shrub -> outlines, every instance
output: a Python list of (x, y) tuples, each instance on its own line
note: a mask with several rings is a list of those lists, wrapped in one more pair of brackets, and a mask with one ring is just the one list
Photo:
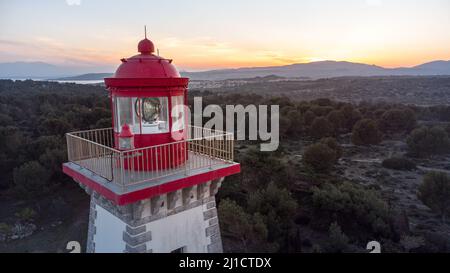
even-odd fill
[(315, 139), (319, 139), (325, 137), (331, 136), (333, 134), (334, 128), (333, 126), (326, 118), (322, 117), (316, 117), (310, 127), (310, 135)]
[(12, 229), (12, 227), (11, 226), (7, 224), (2, 222), (1, 224), (0, 222), (0, 234), (4, 234), (5, 235), (10, 233)]
[(338, 253), (346, 252), (349, 248), (349, 239), (343, 231), (337, 222), (332, 222), (329, 228), (329, 239), (326, 246), (327, 252), (331, 252)]
[(382, 138), (381, 134), (375, 121), (370, 119), (363, 119), (359, 121), (358, 121), (353, 128), (352, 133), (352, 142), (356, 145), (373, 145), (378, 144), (380, 143)]
[(14, 215), (19, 218), (20, 221), (24, 222), (28, 222), (33, 221), (33, 220), (36, 215), (36, 212), (31, 208), (27, 207), (22, 209)]
[(293, 225), (293, 216), (297, 208), (297, 204), (288, 190), (278, 187), (274, 182), (270, 182), (267, 187), (250, 194), (248, 201), (248, 208), (251, 213), (261, 213), (268, 229), (270, 238), (284, 238), (285, 232)]
[(276, 251), (278, 245), (267, 242), (268, 232), (267, 227), (263, 221), (261, 215), (257, 213), (253, 215), (249, 214), (240, 206), (236, 202), (229, 199), (223, 199), (219, 205), (218, 212), (220, 220), (221, 231), (224, 237), (233, 240), (233, 244), (229, 247), (226, 245), (231, 251), (244, 252), (269, 252)]
[(416, 125), (416, 120), (414, 111), (408, 108), (403, 109), (394, 109), (386, 111), (381, 117), (380, 122), (380, 126), (383, 131), (392, 133), (401, 132), (407, 131), (408, 132), (413, 129)]
[(420, 128), (414, 129), (408, 137), (407, 140), (408, 147), (411, 155), (419, 157), (425, 157), (436, 154), (441, 154), (449, 152), (450, 142), (447, 133), (443, 128), (439, 127), (427, 128), (429, 127), (422, 127)]
[(307, 110), (303, 116), (303, 124), (307, 125), (305, 126), (310, 126), (313, 122), (315, 120), (316, 116), (311, 110)]
[(303, 161), (306, 167), (310, 168), (316, 172), (328, 172), (333, 166), (336, 160), (336, 152), (327, 145), (322, 143), (316, 143), (306, 147), (303, 156)]
[(42, 166), (39, 162), (35, 161), (31, 161), (24, 164), (19, 167), (14, 169), (14, 178), (15, 188), (16, 192), (28, 197), (29, 197), (35, 194), (39, 194), (45, 192), (47, 188), (50, 175), (47, 169)]
[(335, 133), (338, 133), (343, 126), (344, 124), (344, 117), (341, 111), (336, 110), (332, 110), (327, 116), (327, 119), (333, 126)]
[(420, 200), (427, 206), (434, 211), (438, 213), (441, 217), (442, 222), (445, 222), (446, 215), (450, 213), (450, 177), (446, 173), (440, 172), (430, 172), (425, 175), (422, 183), (419, 187), (417, 195)]
[(406, 158), (400, 157), (393, 157), (383, 160), (382, 165), (382, 166), (389, 169), (400, 170), (412, 170), (416, 168), (416, 164), (410, 160)]
[(342, 155), (343, 153), (342, 149), (338, 142), (337, 142), (335, 138), (331, 137), (327, 137), (320, 140), (320, 143), (327, 145), (330, 148), (335, 152), (335, 162), (337, 162)]
[(359, 111), (354, 109), (352, 105), (348, 104), (347, 104), (342, 107), (340, 111), (342, 115), (343, 119), (343, 129), (348, 132), (351, 131), (356, 122), (360, 120), (362, 116), (360, 112)]
[(367, 230), (367, 236), (371, 232), (375, 235), (391, 236), (389, 211), (387, 204), (376, 191), (363, 188), (364, 187), (348, 182), (337, 185), (326, 183), (320, 188), (313, 188), (313, 204), (319, 218), (324, 219), (337, 219), (341, 226), (345, 224), (348, 228), (352, 228), (364, 234), (363, 230)]

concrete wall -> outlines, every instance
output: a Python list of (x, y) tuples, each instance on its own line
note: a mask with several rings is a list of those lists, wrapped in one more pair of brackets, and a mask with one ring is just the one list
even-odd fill
[(126, 243), (122, 239), (122, 235), (126, 228), (126, 224), (121, 220), (100, 206), (96, 205), (95, 207), (97, 215), (95, 221), (95, 227), (96, 231), (93, 236), (93, 240), (95, 245), (95, 252), (100, 253), (116, 253), (121, 252), (125, 249)]
[(151, 249), (152, 252), (163, 253), (169, 253), (174, 250), (179, 248), (184, 247), (185, 252), (198, 252), (203, 253), (207, 252), (207, 238), (205, 235), (205, 231), (207, 224), (203, 217), (204, 210), (203, 205), (201, 205), (194, 208), (151, 222), (146, 225), (146, 229), (152, 231), (152, 240), (147, 243), (147, 249)]
[(88, 235), (87, 252), (129, 252), (136, 253), (151, 252), (166, 253), (181, 248), (186, 252), (222, 252), (222, 246), (215, 200), (215, 196), (221, 184), (222, 180), (215, 180), (204, 184), (183, 189), (154, 197), (124, 206), (118, 206), (95, 192), (91, 192), (91, 208)]

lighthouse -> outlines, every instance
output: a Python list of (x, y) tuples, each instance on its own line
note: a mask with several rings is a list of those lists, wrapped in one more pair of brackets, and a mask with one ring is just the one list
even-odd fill
[(225, 177), (240, 172), (240, 164), (233, 161), (234, 138), (232, 133), (188, 125), (187, 105), (188, 78), (181, 77), (171, 59), (166, 59), (156, 55), (154, 43), (146, 37), (138, 43), (138, 55), (122, 59), (113, 77), (104, 79), (111, 103), (112, 115), (112, 127), (66, 133), (68, 160), (63, 166), (63, 171), (82, 187), (90, 196), (90, 209), (86, 251), (92, 253), (96, 252), (163, 253), (207, 253), (222, 252), (222, 246), (215, 197)]

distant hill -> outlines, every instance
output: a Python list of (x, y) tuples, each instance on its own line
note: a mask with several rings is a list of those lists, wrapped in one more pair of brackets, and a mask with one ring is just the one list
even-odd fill
[[(253, 67), (230, 69), (213, 70), (200, 72), (181, 72), (182, 76), (191, 78), (193, 80), (214, 80), (237, 79), (253, 78), (271, 76), (290, 78), (309, 78), (313, 79), (349, 76), (404, 76), (409, 75), (413, 76), (450, 75), (450, 61), (435, 61), (408, 68), (385, 68), (380, 66), (340, 61), (322, 61), (318, 62), (303, 63), (281, 66), (259, 67)], [(0, 78), (22, 78), (26, 77), (35, 78), (44, 78), (60, 80), (101, 80), (105, 77), (109, 77), (113, 73), (92, 73), (78, 72), (81, 68), (62, 67), (39, 62), (35, 63), (29, 63), (19, 62), (17, 63), (0, 63)]]
[(283, 66), (261, 67), (255, 67), (231, 69), (215, 70), (200, 72), (187, 72), (181, 73), (185, 76), (195, 80), (217, 80), (262, 77), (269, 75), (274, 75), (282, 77), (306, 77), (315, 79), (348, 76), (380, 76), (425, 75), (450, 75), (450, 61), (436, 61), (409, 68), (384, 68), (379, 66), (339, 61), (322, 61), (309, 63), (295, 64)]
[(55, 65), (43, 62), (10, 62), (8, 63), (0, 63), (0, 78), (5, 78), (20, 79), (24, 78), (37, 79), (50, 79), (62, 77), (68, 77), (80, 74), (85, 73), (87, 69), (94, 71), (109, 71), (113, 69), (111, 67), (95, 66), (75, 66)]

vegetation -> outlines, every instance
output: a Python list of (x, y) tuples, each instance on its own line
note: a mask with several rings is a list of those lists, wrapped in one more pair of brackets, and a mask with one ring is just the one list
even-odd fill
[(329, 240), (326, 249), (329, 252), (335, 253), (339, 253), (346, 252), (349, 248), (349, 238), (343, 233), (341, 228), (338, 224), (337, 222), (333, 222), (330, 226), (329, 231)]
[(61, 84), (53, 82), (20, 81), (0, 80), (0, 190), (9, 190), (21, 198), (33, 198), (45, 194), (52, 188), (63, 184), (69, 180), (67, 176), (62, 174), (61, 165), (66, 159), (66, 151), (64, 133), (82, 129), (95, 128), (100, 121), (111, 118), (106, 90), (99, 86), (87, 86), (72, 84)]
[(225, 199), (221, 201), (219, 208), (220, 220), (222, 235), (234, 241), (234, 247), (229, 251), (244, 252), (255, 252), (276, 251), (277, 247), (276, 245), (267, 243), (268, 235), (268, 231), (266, 225), (263, 221), (262, 216), (258, 214), (251, 215), (245, 212), (243, 208), (234, 201), (229, 199)]
[(339, 225), (345, 229), (354, 230), (365, 231), (365, 236), (373, 235), (376, 236), (385, 236), (389, 237), (391, 235), (390, 224), (390, 214), (387, 203), (383, 201), (377, 192), (362, 187), (345, 181), (344, 183), (337, 185), (326, 183), (322, 187), (313, 189), (313, 204), (317, 214), (323, 219), (334, 219)]
[(402, 109), (395, 109), (389, 110), (383, 113), (380, 120), (380, 126), (384, 132), (389, 133), (395, 133), (408, 132), (415, 128), (417, 122), (414, 111), (408, 108)]
[(311, 133), (310, 131), (311, 136), (315, 139), (319, 139), (330, 136), (333, 134), (334, 129), (332, 124), (324, 117), (316, 117), (312, 123), (310, 129)]
[(418, 197), (423, 203), (441, 216), (442, 222), (445, 222), (446, 217), (450, 212), (450, 178), (447, 174), (440, 172), (431, 172), (425, 175), (423, 182), (420, 186), (418, 192)]
[(381, 134), (375, 121), (370, 119), (363, 119), (358, 121), (353, 128), (352, 133), (352, 142), (356, 145), (375, 145), (380, 143), (382, 138)]
[(427, 127), (421, 127), (413, 130), (407, 139), (407, 142), (411, 155), (419, 157), (427, 157), (432, 155), (449, 153), (450, 147), (450, 140), (444, 128), (435, 126), (431, 128)]
[(327, 145), (322, 143), (316, 143), (306, 147), (303, 156), (303, 161), (305, 165), (311, 169), (316, 172), (328, 172), (333, 166), (336, 161), (337, 156), (336, 151), (331, 148)]
[[(346, 180), (342, 174), (343, 165), (354, 150), (373, 149), (373, 147), (349, 147), (344, 144), (370, 145), (380, 143), (382, 134), (385, 140), (396, 140), (408, 137), (408, 156), (423, 157), (446, 153), (450, 127), (436, 126), (433, 121), (448, 121), (449, 106), (415, 107), (384, 103), (363, 103), (355, 104), (327, 99), (297, 100), (282, 95), (265, 95), (264, 90), (276, 93), (280, 85), (291, 85), (290, 90), (298, 90), (298, 84), (279, 82), (275, 84), (244, 86), (241, 93), (231, 92), (190, 91), (189, 103), (193, 102), (193, 96), (202, 96), (204, 105), (217, 104), (223, 107), (227, 104), (280, 105), (280, 146), (277, 151), (269, 153), (259, 151), (257, 143), (244, 141), (236, 143), (235, 160), (241, 163), (242, 173), (227, 178), (217, 196), (218, 210), (225, 251), (244, 252), (271, 252), (318, 251), (347, 252), (363, 250), (368, 240), (378, 239), (398, 251), (424, 248), (448, 252), (446, 241), (436, 234), (421, 234), (416, 241), (416, 234), (409, 234), (406, 228), (399, 228), (397, 222), (400, 218), (393, 202), (385, 197), (374, 187), (362, 186), (359, 180)], [(111, 124), (108, 97), (103, 87), (28, 81), (7, 81), (0, 81), (0, 190), (17, 200), (50, 199), (53, 207), (58, 201), (51, 194), (73, 182), (61, 172), (61, 164), (67, 160), (64, 133), (84, 129), (107, 127)], [(444, 217), (449, 214), (437, 200), (447, 200), (437, 194), (446, 192), (442, 186), (440, 191), (434, 190), (439, 183), (431, 184), (426, 178), (419, 194), (420, 199), (428, 206)], [(11, 213), (24, 221), (37, 221), (46, 210), (30, 206), (30, 211), (19, 209)], [(382, 166), (406, 171), (412, 168), (412, 161), (403, 157), (387, 159)], [(346, 83), (349, 79), (321, 80), (334, 86), (336, 81)], [(424, 127), (415, 128), (417, 121), (432, 121)], [(8, 230), (13, 225), (3, 220), (0, 229)], [(63, 215), (69, 211), (58, 204)], [(262, 92), (254, 95), (254, 89)], [(85, 194), (81, 191), (73, 194)]]

